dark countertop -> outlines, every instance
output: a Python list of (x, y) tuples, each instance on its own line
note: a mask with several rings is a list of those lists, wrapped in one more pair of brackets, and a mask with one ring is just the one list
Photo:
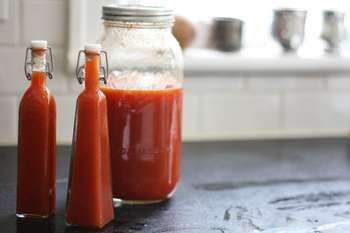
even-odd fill
[[(116, 209), (116, 220), (100, 232), (121, 233), (135, 232), (160, 233), (164, 232), (201, 233), (256, 232), (279, 233), (319, 233), (350, 232), (350, 152), (350, 141), (343, 139), (315, 139), (311, 140), (298, 140), (198, 143), (185, 143), (182, 167), (182, 179), (177, 191), (171, 200), (159, 204), (142, 206), (124, 206)], [(16, 222), (15, 213), (16, 147), (0, 147), (0, 233), (81, 232), (90, 232), (79, 229), (65, 228), (64, 211), (66, 180), (70, 150), (69, 147), (59, 147), (57, 158), (57, 215), (53, 222)]]

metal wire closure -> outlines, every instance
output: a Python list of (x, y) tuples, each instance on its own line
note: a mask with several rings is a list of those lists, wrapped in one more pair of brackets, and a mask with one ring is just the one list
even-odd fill
[[(107, 85), (107, 77), (109, 68), (108, 67), (108, 59), (107, 52), (102, 50), (100, 53), (100, 75), (99, 80), (103, 81), (105, 85), (106, 83)], [(84, 65), (80, 65), (80, 59), (83, 53), (85, 53), (85, 50), (80, 50), (78, 53), (77, 63), (76, 68), (76, 77), (80, 85), (81, 84), (82, 84), (85, 79), (85, 70)], [(102, 53), (105, 61), (105, 68), (102, 64), (102, 55), (101, 57)]]
[[(32, 48), (28, 47), (26, 50), (24, 67), (25, 75), (28, 80), (30, 80), (32, 79), (31, 74), (33, 65), (32, 56), (32, 52), (33, 54)], [(53, 78), (53, 67), (54, 69), (53, 61), (53, 57), (51, 47), (47, 47), (47, 49), (45, 53), (45, 55), (49, 57), (45, 65), (45, 70), (50, 80), (51, 79)]]
[(84, 50), (80, 50), (78, 53), (77, 63), (76, 68), (76, 77), (80, 85), (81, 83), (82, 85), (82, 83), (84, 79), (84, 66), (79, 66), (81, 54), (85, 52)]
[(53, 57), (51, 47), (48, 47), (46, 54), (47, 52), (49, 56), (49, 60), (46, 64), (47, 73), (50, 80), (51, 79), (53, 78), (53, 67), (54, 69), (53, 61)]

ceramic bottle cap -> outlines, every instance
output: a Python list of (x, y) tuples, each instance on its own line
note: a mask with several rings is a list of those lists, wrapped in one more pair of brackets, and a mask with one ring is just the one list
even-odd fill
[(85, 52), (91, 52), (100, 54), (101, 50), (101, 44), (86, 44), (85, 47)]
[(30, 43), (30, 47), (32, 48), (43, 49), (47, 49), (47, 41), (45, 40), (32, 40)]

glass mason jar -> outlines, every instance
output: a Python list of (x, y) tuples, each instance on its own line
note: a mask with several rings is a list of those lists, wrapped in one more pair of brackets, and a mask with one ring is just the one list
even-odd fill
[(102, 47), (108, 54), (110, 70), (106, 85), (101, 88), (107, 98), (108, 108), (109, 135), (110, 139), (113, 187), (113, 197), (127, 203), (151, 203), (158, 202), (170, 197), (174, 191), (178, 182), (180, 174), (181, 150), (181, 137), (183, 62), (181, 50), (178, 43), (170, 31), (174, 21), (172, 10), (158, 7), (130, 6), (122, 6), (112, 5), (103, 7), (104, 31), (101, 41)]

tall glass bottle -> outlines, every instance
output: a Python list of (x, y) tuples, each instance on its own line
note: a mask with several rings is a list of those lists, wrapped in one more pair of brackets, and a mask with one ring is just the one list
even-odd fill
[[(53, 66), (51, 49), (47, 47), (47, 41), (31, 41), (30, 47), (26, 50), (25, 71), (26, 77), (31, 81), (21, 100), (19, 109), (18, 148), (18, 166), (17, 189), (17, 208), (16, 213), (18, 217), (28, 217), (47, 218), (55, 213), (55, 188), (56, 144), (56, 106), (54, 98), (46, 86), (46, 81), (47, 77), (52, 78), (52, 70)], [(47, 61), (47, 54), (49, 54), (49, 61)]]
[[(67, 224), (71, 225), (95, 228), (101, 228), (113, 219), (112, 188), (109, 145), (107, 117), (107, 107), (106, 98), (99, 88), (100, 74), (100, 70), (104, 71), (103, 78), (105, 81), (106, 71), (105, 67), (100, 67), (100, 60), (101, 46), (97, 44), (86, 45), (84, 50), (79, 53), (77, 69), (77, 75), (79, 82), (85, 79), (85, 88), (79, 96), (77, 100), (73, 140), (73, 147), (70, 171), (69, 184), (67, 202)], [(79, 59), (81, 53), (85, 53), (85, 63), (84, 67), (79, 67)]]

